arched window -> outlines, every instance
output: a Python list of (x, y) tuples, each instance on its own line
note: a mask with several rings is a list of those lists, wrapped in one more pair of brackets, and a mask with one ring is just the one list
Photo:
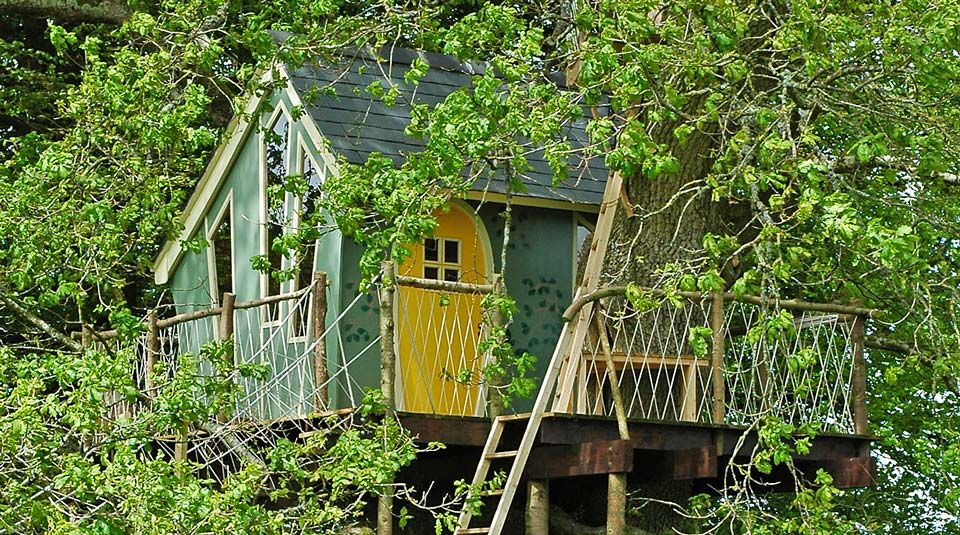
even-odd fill
[[(297, 198), (293, 219), (293, 226), (297, 230), (302, 232), (304, 223), (312, 220), (319, 206), (322, 184), (324, 179), (323, 168), (318, 166), (310, 155), (302, 141), (299, 145), (298, 172), (304, 181), (305, 191)], [(317, 241), (315, 236), (308, 232), (302, 234), (304, 240), (302, 250), (295, 260), (297, 271), (296, 275), (292, 281), (292, 292), (311, 286), (313, 279)], [(298, 307), (293, 312), (291, 335), (295, 338), (305, 337), (308, 331), (306, 313)]]

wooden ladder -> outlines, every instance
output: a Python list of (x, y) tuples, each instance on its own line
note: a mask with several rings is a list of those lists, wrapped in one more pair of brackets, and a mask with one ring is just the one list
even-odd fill
[[(500, 535), (505, 522), (529, 455), (533, 447), (544, 413), (558, 376), (563, 359), (558, 357), (566, 346), (565, 340), (569, 340), (569, 329), (565, 327), (531, 413), (512, 416), (500, 416), (493, 422), (478, 465), (471, 484), (471, 488), (459, 516), (455, 535), (482, 534)], [(470, 527), (472, 516), (467, 504), (475, 491), (485, 496), (499, 496), (497, 506), (489, 526), (481, 527)], [(494, 491), (486, 491), (481, 488), (487, 479), (492, 464), (496, 459), (513, 459), (507, 478), (502, 488)], [(527, 424), (518, 448), (514, 450), (500, 451), (500, 444), (506, 422), (527, 419)]]
[[(514, 458), (510, 470), (502, 489), (495, 492), (486, 492), (487, 496), (500, 496), (489, 527), (469, 527), (472, 515), (467, 506), (469, 495), (465, 498), (464, 506), (459, 516), (455, 535), (483, 534), (500, 535), (534, 443), (549, 402), (553, 398), (553, 410), (565, 411), (570, 408), (574, 380), (593, 308), (593, 302), (588, 302), (581, 310), (576, 320), (567, 323), (562, 331), (544, 377), (530, 415), (506, 416), (498, 417), (493, 423), (473, 479), (470, 492), (479, 492), (487, 478), (492, 462), (496, 459)], [(612, 228), (617, 205), (620, 201), (622, 178), (619, 172), (614, 172), (608, 178), (581, 285), (577, 289), (575, 299), (594, 291), (599, 287), (599, 278)], [(500, 442), (505, 422), (519, 419), (527, 419), (527, 425), (517, 450), (499, 451)]]

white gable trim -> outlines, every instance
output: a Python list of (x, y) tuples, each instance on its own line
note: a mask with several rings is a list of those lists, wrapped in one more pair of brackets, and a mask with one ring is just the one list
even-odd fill
[[(184, 253), (182, 243), (190, 238), (200, 227), (209, 208), (241, 149), (253, 126), (258, 125), (261, 118), (253, 116), (265, 98), (270, 98), (272, 93), (255, 95), (248, 101), (242, 113), (235, 116), (226, 129), (225, 142), (221, 142), (184, 208), (182, 215), (184, 227), (178, 239), (166, 241), (154, 262), (155, 281), (158, 285), (167, 283)], [(323, 137), (313, 120), (308, 113), (303, 113), (298, 120), (302, 123), (325, 166), (327, 173), (337, 176), (336, 159), (329, 151)], [(285, 92), (293, 106), (303, 108), (303, 102), (290, 80), (286, 67), (282, 65), (275, 65), (261, 76), (260, 83), (264, 84), (274, 81), (278, 75), (286, 82)]]

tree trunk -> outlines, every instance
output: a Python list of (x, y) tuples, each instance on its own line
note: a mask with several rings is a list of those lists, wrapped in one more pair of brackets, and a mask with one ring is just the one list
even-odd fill
[(712, 156), (713, 142), (709, 132), (694, 131), (681, 146), (673, 133), (676, 123), (662, 123), (652, 134), (654, 140), (667, 145), (680, 164), (679, 172), (654, 178), (639, 176), (625, 177), (625, 187), (628, 199), (636, 215), (630, 218), (623, 208), (617, 211), (601, 279), (603, 285), (633, 282), (646, 287), (658, 287), (662, 281), (662, 268), (670, 263), (689, 264), (698, 262), (704, 235), (709, 232), (721, 234), (727, 231), (729, 226), (724, 220), (724, 206), (712, 201), (708, 193), (692, 197), (682, 193), (683, 187), (708, 175), (713, 162)]
[[(676, 124), (660, 123), (651, 133), (654, 140), (667, 146), (679, 163), (679, 172), (654, 178), (635, 176), (625, 179), (625, 191), (635, 215), (631, 218), (624, 209), (618, 209), (601, 275), (601, 286), (626, 284), (632, 282), (644, 287), (661, 288), (664, 278), (664, 267), (670, 264), (679, 265), (683, 270), (695, 273), (703, 269), (703, 237), (708, 233), (725, 234), (734, 223), (744, 221), (740, 210), (732, 210), (712, 200), (709, 193), (693, 195), (683, 192), (691, 183), (702, 180), (711, 170), (714, 141), (709, 132), (694, 131), (681, 146), (672, 132)], [(674, 529), (683, 531), (685, 520), (674, 507), (661, 505), (658, 500), (641, 506), (633, 522), (644, 530), (655, 533), (672, 533)], [(690, 481), (669, 481), (654, 483), (643, 483), (631, 489), (633, 507), (639, 507), (636, 496), (674, 502), (684, 509), (693, 491)], [(648, 316), (641, 316), (638, 324), (627, 329), (639, 328), (650, 334), (655, 328), (661, 336), (650, 335), (654, 341), (671, 339), (667, 332), (672, 329), (674, 338), (686, 329), (686, 325), (666, 325), (661, 317), (656, 323)], [(641, 375), (621, 383), (626, 390), (640, 387)], [(649, 347), (650, 353), (670, 354), (678, 350), (674, 347)], [(608, 310), (618, 307), (620, 303), (608, 304)], [(650, 396), (663, 394), (651, 391)], [(691, 353), (687, 347), (682, 354)]]

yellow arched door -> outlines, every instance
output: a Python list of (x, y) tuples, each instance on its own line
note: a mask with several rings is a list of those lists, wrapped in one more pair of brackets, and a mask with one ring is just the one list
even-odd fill
[[(401, 286), (398, 290), (397, 310), (398, 356), (403, 395), (403, 411), (455, 415), (473, 415), (478, 413), (478, 404), (482, 402), (481, 389), (478, 385), (483, 360), (477, 349), (482, 323), (481, 296), (477, 294), (446, 293)], [(486, 257), (474, 216), (455, 205), (448, 212), (437, 214), (438, 225), (433, 237), (411, 247), (413, 254), (400, 266), (399, 274), (411, 277), (481, 284), (489, 283)]]

